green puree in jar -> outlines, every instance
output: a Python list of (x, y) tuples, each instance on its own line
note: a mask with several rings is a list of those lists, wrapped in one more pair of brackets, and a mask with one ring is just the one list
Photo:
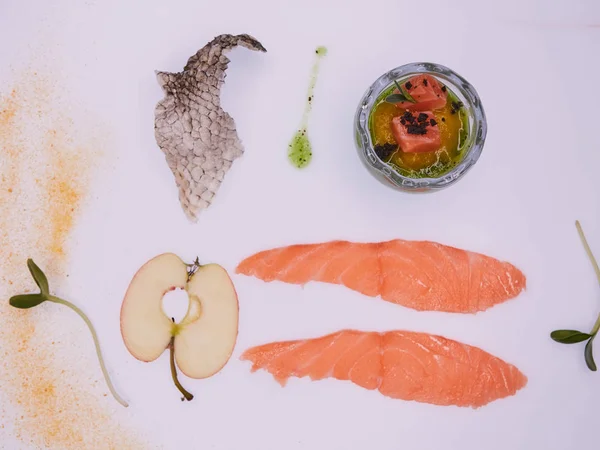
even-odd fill
[(318, 75), (320, 61), (327, 53), (326, 47), (320, 46), (315, 50), (316, 60), (312, 69), (309, 87), (307, 95), (307, 101), (300, 128), (292, 138), (288, 146), (288, 158), (293, 165), (298, 168), (306, 167), (310, 162), (312, 158), (312, 146), (309, 139), (307, 129), (309, 116), (312, 109), (312, 105), (314, 98), (314, 90)]
[[(390, 166), (401, 175), (413, 178), (435, 178), (443, 175), (448, 172), (461, 162), (465, 154), (464, 148), (468, 139), (469, 119), (464, 107), (455, 93), (447, 86), (442, 86), (443, 92), (447, 94), (447, 100), (444, 106), (431, 111), (439, 131), (441, 145), (436, 151), (420, 152), (405, 152), (399, 147), (392, 129), (392, 120), (396, 117), (402, 117), (406, 110), (394, 103), (387, 102), (386, 98), (391, 94), (397, 91), (397, 85), (392, 85), (378, 97), (369, 115), (369, 129), (374, 148), (379, 158)], [(397, 81), (406, 95), (405, 85), (412, 77), (408, 77)], [(410, 103), (401, 103), (405, 105)], [(415, 115), (419, 114), (418, 110)]]

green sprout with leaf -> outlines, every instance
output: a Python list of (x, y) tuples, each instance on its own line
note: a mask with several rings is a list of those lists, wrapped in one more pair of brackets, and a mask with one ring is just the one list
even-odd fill
[[(585, 361), (588, 368), (592, 371), (598, 370), (593, 357), (593, 342), (600, 328), (600, 315), (599, 315), (592, 329), (588, 334), (577, 330), (564, 329), (552, 331), (550, 335), (552, 339), (559, 343), (568, 344), (572, 344), (587, 341), (584, 350)], [(581, 240), (588, 256), (593, 266), (599, 283), (600, 283), (600, 269), (596, 260), (590, 248), (579, 221), (576, 221), (576, 226)]]
[(36, 265), (32, 259), (27, 259), (27, 266), (33, 278), (40, 290), (40, 293), (36, 293), (17, 295), (13, 296), (9, 300), (10, 305), (16, 308), (23, 309), (28, 309), (37, 306), (46, 301), (61, 304), (68, 307), (77, 313), (84, 321), (91, 332), (100, 366), (109, 389), (111, 393), (118, 402), (125, 407), (128, 407), (127, 402), (121, 398), (115, 389), (111, 381), (103, 359), (97, 334), (91, 322), (82, 310), (72, 303), (50, 294), (48, 279), (42, 270)]
[(405, 93), (401, 86), (400, 86), (396, 80), (394, 80), (394, 84), (395, 84), (399, 92), (397, 93), (393, 93), (389, 95), (384, 100), (389, 103), (394, 103), (408, 102), (415, 103), (415, 100), (407, 93)]

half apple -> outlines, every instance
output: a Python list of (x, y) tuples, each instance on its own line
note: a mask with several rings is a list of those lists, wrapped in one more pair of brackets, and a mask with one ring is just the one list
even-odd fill
[[(128, 288), (123, 301), (120, 320), (122, 337), (128, 350), (136, 359), (147, 362), (155, 361), (168, 347), (170, 351), (171, 371), (174, 382), (186, 399), (190, 400), (194, 397), (182, 387), (177, 378), (176, 364), (189, 378), (201, 379), (209, 377), (220, 371), (230, 359), (237, 339), (239, 308), (237, 294), (227, 271), (218, 264), (199, 265), (198, 260), (192, 264), (186, 264), (174, 253), (164, 253), (153, 258), (143, 265), (134, 276)], [(165, 294), (173, 289), (181, 289), (187, 292), (189, 300), (188, 310), (181, 322), (177, 324), (164, 313), (162, 300)]]

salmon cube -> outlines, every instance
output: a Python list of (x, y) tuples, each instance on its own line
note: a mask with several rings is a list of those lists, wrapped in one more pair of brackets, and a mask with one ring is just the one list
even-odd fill
[[(395, 105), (401, 109), (407, 109), (413, 111), (430, 111), (442, 108), (446, 105), (447, 99), (447, 90), (443, 88), (435, 77), (428, 75), (419, 75), (410, 78), (407, 82), (405, 82), (403, 88), (417, 103), (407, 102), (400, 102)], [(393, 92), (398, 93), (397, 89)]]
[(392, 132), (401, 151), (409, 153), (433, 152), (439, 149), (441, 144), (440, 130), (432, 112), (430, 111), (416, 112), (406, 111), (402, 116), (394, 117), (391, 124)]

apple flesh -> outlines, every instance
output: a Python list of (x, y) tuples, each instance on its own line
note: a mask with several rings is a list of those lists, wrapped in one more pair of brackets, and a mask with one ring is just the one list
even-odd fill
[[(155, 361), (168, 347), (172, 353), (172, 370), (175, 383), (180, 387), (177, 380), (173, 360), (173, 355), (181, 371), (190, 378), (200, 379), (209, 377), (220, 371), (229, 360), (236, 343), (238, 331), (239, 306), (236, 290), (226, 270), (218, 264), (197, 265), (185, 263), (174, 253), (164, 253), (153, 258), (143, 265), (134, 276), (126, 292), (121, 309), (121, 334), (128, 350), (136, 359), (147, 362)], [(162, 302), (164, 295), (175, 288), (187, 291), (189, 302), (188, 311), (180, 323), (174, 323), (164, 312)]]
[(162, 299), (167, 292), (176, 289), (185, 289), (188, 277), (187, 266), (177, 255), (166, 253), (152, 259), (142, 266), (134, 276), (125, 295), (121, 310), (121, 331), (124, 342), (130, 353), (136, 358), (145, 362), (151, 362), (158, 358), (167, 348), (172, 337), (175, 325), (162, 309)]
[(187, 285), (187, 290), (190, 300), (188, 311), (180, 324), (175, 326), (174, 348), (177, 365), (186, 376), (198, 379), (210, 377), (221, 369), (230, 358), (237, 339), (238, 329), (238, 300), (232, 281), (225, 270), (217, 264), (208, 264), (198, 268)]

